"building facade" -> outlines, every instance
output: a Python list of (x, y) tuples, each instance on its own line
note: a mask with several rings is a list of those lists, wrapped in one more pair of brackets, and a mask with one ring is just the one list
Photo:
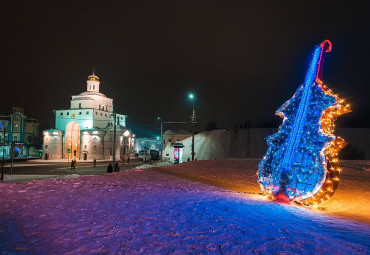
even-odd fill
[(134, 143), (134, 137), (130, 130), (126, 129), (126, 115), (118, 114), (113, 112), (113, 99), (107, 97), (100, 92), (100, 84), (99, 77), (93, 74), (88, 77), (87, 84), (87, 90), (77, 95), (72, 96), (69, 109), (61, 110), (55, 110), (55, 129), (44, 130), (43, 135), (43, 158), (48, 159), (79, 159), (83, 160), (100, 159), (110, 159), (113, 157), (114, 131), (114, 121), (116, 117), (116, 142), (115, 144), (116, 160), (128, 156)]
[(139, 152), (143, 150), (155, 150), (160, 151), (161, 147), (160, 149), (161, 144), (160, 139), (152, 137), (136, 137), (135, 140), (135, 152)]
[(39, 156), (39, 124), (38, 120), (32, 118), (28, 118), (24, 113), (24, 109), (17, 107), (13, 107), (9, 113), (5, 114), (0, 114), (0, 154), (2, 157), (3, 153), (5, 157), (10, 157), (12, 150), (14, 157), (35, 157)]
[(183, 140), (187, 138), (192, 136), (192, 133), (186, 130), (182, 129), (174, 131), (172, 130), (166, 130), (163, 134), (163, 141), (164, 147), (165, 149), (168, 144), (170, 145), (174, 143), (178, 140), (182, 141)]

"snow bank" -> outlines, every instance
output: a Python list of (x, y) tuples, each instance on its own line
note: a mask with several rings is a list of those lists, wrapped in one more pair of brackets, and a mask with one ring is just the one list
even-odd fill
[[(277, 132), (277, 128), (248, 128), (244, 129), (240, 129), (228, 130), (224, 129), (202, 132), (195, 135), (195, 158), (198, 160), (206, 160), (230, 158), (261, 158), (265, 155), (267, 148), (266, 137)], [(350, 159), (356, 157), (362, 159), (370, 159), (370, 147), (368, 146), (370, 142), (370, 129), (352, 128), (338, 128), (335, 133), (345, 139), (350, 144), (341, 152), (342, 156)], [(184, 150), (184, 161), (191, 158), (191, 137), (188, 138), (181, 141), (185, 144)], [(164, 155), (168, 154), (170, 159), (173, 159), (173, 148), (169, 144), (165, 149)]]
[[(257, 182), (257, 173), (259, 160), (255, 159), (228, 159), (226, 160), (215, 160), (191, 162), (186, 162), (180, 165), (175, 165), (172, 167), (164, 167), (162, 171), (184, 178), (209, 184), (238, 192), (254, 195), (260, 193), (260, 188)], [(326, 213), (348, 219), (355, 220), (370, 224), (370, 172), (365, 170), (370, 168), (370, 161), (343, 161), (341, 164), (342, 171), (340, 184), (338, 189), (331, 199), (319, 207), (316, 211), (322, 213)]]
[(327, 216), (301, 207), (261, 200), (258, 195), (251, 196), (247, 193), (258, 193), (255, 174), (257, 161), (239, 160), (232, 160), (193, 162), (171, 167), (162, 167), (143, 169), (135, 169), (99, 176), (82, 176), (74, 179), (34, 181), (22, 184), (0, 183), (0, 249), (3, 253), (20, 254), (250, 254), (282, 253), (289, 254), (325, 253), (332, 254), (363, 254), (369, 252), (370, 225)]

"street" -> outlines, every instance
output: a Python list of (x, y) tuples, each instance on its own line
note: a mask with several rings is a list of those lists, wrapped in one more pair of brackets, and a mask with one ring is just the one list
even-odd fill
[[(43, 160), (30, 160), (22, 162), (13, 162), (12, 173), (11, 172), (11, 164), (7, 162), (4, 165), (4, 175), (21, 176), (31, 175), (42, 177), (42, 176), (67, 175), (77, 174), (80, 175), (102, 175), (106, 173), (108, 164), (113, 161), (109, 160), (98, 160), (95, 167), (93, 167), (93, 161), (90, 160), (86, 161), (81, 160), (77, 162), (76, 169), (71, 169), (70, 165), (72, 161), (62, 160)], [(125, 170), (130, 169), (143, 164), (143, 162), (136, 159), (131, 159), (128, 165), (126, 160), (123, 165), (121, 160), (116, 162), (119, 163), (120, 170)]]

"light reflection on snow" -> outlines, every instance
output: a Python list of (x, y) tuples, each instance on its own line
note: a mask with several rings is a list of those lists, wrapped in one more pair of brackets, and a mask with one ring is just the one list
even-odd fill
[[(174, 167), (167, 167), (160, 169), (137, 169), (93, 177), (81, 177), (73, 179), (32, 182), (25, 184), (10, 184), (0, 183), (0, 192), (5, 195), (0, 197), (0, 223), (9, 222), (9, 224), (0, 224), (4, 231), (0, 231), (0, 250), (13, 253), (16, 246), (19, 252), (38, 254), (67, 253), (71, 254), (122, 253), (134, 254), (203, 253), (225, 253), (234, 254), (257, 253), (304, 253), (308, 252), (325, 253), (354, 253), (369, 250), (367, 241), (370, 236), (369, 225), (342, 220), (317, 213), (302, 207), (267, 201), (251, 189), (241, 186), (239, 192), (207, 183), (204, 179), (197, 180), (168, 174), (176, 169), (196, 172), (214, 167), (221, 170), (212, 172), (214, 184), (220, 173), (225, 172), (225, 165), (240, 161), (225, 161), (193, 162)], [(226, 171), (235, 181), (241, 185), (247, 181), (240, 179), (244, 172), (238, 175), (234, 164), (233, 171)], [(255, 178), (255, 169), (249, 174)], [(254, 184), (258, 187), (256, 180), (250, 179)], [(229, 185), (225, 177), (225, 188)], [(244, 192), (255, 193), (251, 195)]]

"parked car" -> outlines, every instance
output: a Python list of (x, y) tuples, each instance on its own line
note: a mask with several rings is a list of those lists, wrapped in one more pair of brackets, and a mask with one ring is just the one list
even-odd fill
[(158, 160), (159, 158), (159, 151), (155, 150), (151, 150), (147, 149), (149, 150), (142, 150), (138, 152), (137, 158), (140, 160), (146, 161), (153, 160)]

